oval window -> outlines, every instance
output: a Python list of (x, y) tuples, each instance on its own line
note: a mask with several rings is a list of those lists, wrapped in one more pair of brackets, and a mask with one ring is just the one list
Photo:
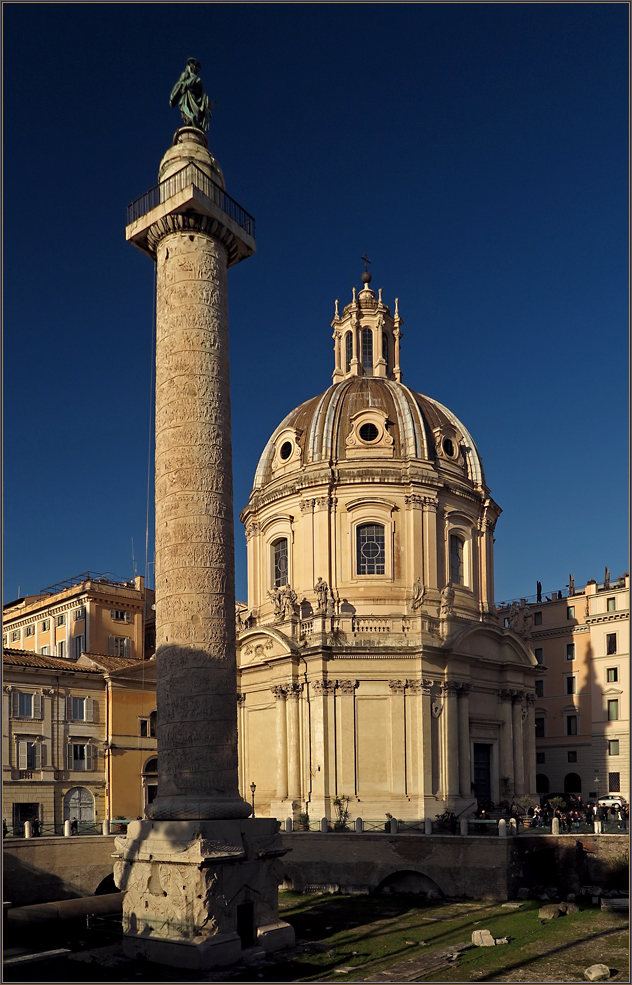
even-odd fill
[(280, 451), (280, 455), (281, 459), (285, 461), (291, 456), (292, 452), (292, 445), (290, 441), (285, 441), (281, 447)]
[(359, 430), (359, 434), (361, 439), (366, 442), (373, 442), (378, 438), (379, 434), (378, 428), (372, 423), (364, 423)]
[(454, 457), (454, 445), (451, 439), (447, 438), (443, 442), (443, 449), (446, 455), (450, 457)]

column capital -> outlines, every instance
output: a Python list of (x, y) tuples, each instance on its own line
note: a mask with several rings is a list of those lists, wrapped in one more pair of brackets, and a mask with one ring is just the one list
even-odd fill
[(277, 700), (285, 700), (287, 697), (287, 690), (285, 686), (279, 685), (274, 685), (270, 689)]
[(511, 701), (513, 693), (510, 689), (504, 688), (500, 688), (498, 691), (498, 696), (501, 701)]
[(241, 706), (245, 703), (246, 697), (245, 693), (237, 693), (237, 706)]
[(527, 705), (529, 705), (533, 706), (535, 703), (536, 699), (536, 695), (532, 692), (528, 692), (526, 695), (526, 699)]
[(405, 496), (405, 505), (407, 509), (423, 509), (424, 503), (424, 497), (417, 494), (413, 494)]
[(429, 679), (422, 679), (418, 680), (406, 680), (406, 686), (412, 694), (422, 694), (429, 695), (434, 682)]
[(440, 687), (441, 691), (447, 694), (450, 693), (456, 694), (461, 686), (459, 682), (453, 680), (449, 680), (440, 683)]
[(511, 694), (512, 700), (517, 704), (521, 704), (525, 693), (522, 689), (512, 689)]
[(313, 688), (316, 695), (320, 695), (329, 696), (334, 694), (336, 683), (335, 681), (325, 680), (318, 680), (310, 682)]
[(404, 694), (405, 689), (407, 685), (407, 681), (403, 680), (389, 680), (389, 686), (391, 693), (396, 694)]
[(470, 691), (472, 687), (471, 683), (467, 682), (462, 682), (459, 687), (459, 695), (463, 697), (468, 697)]
[(355, 691), (359, 684), (359, 681), (355, 680), (340, 680), (336, 682), (338, 688), (343, 695), (353, 695)]
[(245, 530), (245, 534), (247, 541), (251, 541), (252, 537), (260, 532), (260, 524), (255, 521), (250, 521), (247, 525)]
[(303, 690), (303, 684), (299, 682), (294, 682), (286, 686), (287, 697), (298, 700)]

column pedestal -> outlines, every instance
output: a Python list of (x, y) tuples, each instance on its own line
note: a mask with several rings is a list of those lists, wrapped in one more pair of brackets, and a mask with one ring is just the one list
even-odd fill
[(117, 860), (114, 866), (115, 883), (126, 893), (123, 902), (123, 948), (126, 956), (193, 970), (205, 970), (239, 961), (243, 949), (258, 945), (269, 951), (294, 945), (293, 927), (278, 918), (277, 888), (282, 878), (281, 858), (285, 853), (275, 819), (251, 819), (240, 821), (134, 821), (129, 824), (126, 838), (116, 838)]

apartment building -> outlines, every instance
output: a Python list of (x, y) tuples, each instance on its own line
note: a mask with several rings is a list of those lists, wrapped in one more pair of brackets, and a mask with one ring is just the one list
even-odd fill
[(76, 818), (81, 831), (96, 831), (104, 818), (137, 818), (155, 795), (157, 782), (155, 660), (140, 661), (127, 657), (84, 653), (76, 660), (6, 647), (3, 652), (3, 734), (2, 738), (3, 816), (10, 833), (21, 834), (26, 820), (39, 820), (43, 834), (62, 833), (64, 820)]
[(85, 651), (137, 660), (151, 656), (155, 649), (154, 591), (146, 589), (142, 575), (128, 581), (118, 581), (101, 574), (85, 572), (31, 595), (20, 598), (3, 605), (3, 647), (30, 651), (43, 655), (75, 660)]
[(567, 591), (556, 592), (499, 608), (499, 614), (505, 625), (528, 623), (531, 646), (542, 673), (535, 681), (536, 783), (538, 793), (572, 793), (581, 795), (584, 801), (611, 793), (619, 793), (630, 801), (629, 737), (630, 711), (629, 574), (611, 582), (607, 572), (602, 583), (592, 580), (578, 590), (571, 581)]

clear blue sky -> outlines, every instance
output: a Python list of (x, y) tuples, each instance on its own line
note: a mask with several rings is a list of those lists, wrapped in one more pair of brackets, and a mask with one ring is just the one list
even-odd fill
[[(271, 432), (290, 409), (329, 386), (333, 364), (330, 322), (336, 297), (346, 304), (363, 268), (359, 256), (368, 250), (374, 281), (389, 305), (397, 295), (405, 324), (401, 363), (406, 384), (447, 404), (467, 426), (480, 448), (492, 494), (503, 509), (496, 536), (496, 600), (563, 586), (572, 571), (577, 584), (627, 569), (627, 160), (628, 4), (8, 4), (4, 22), (4, 601), (88, 569), (131, 575), (133, 537), (139, 574), (144, 572), (152, 314), (153, 264), (124, 240), (125, 205), (155, 184), (158, 164), (180, 120), (167, 98), (189, 55), (199, 58), (206, 90), (216, 102), (209, 143), (224, 169), (229, 193), (257, 218), (257, 255), (229, 272), (236, 517), (247, 501), (258, 457)], [(237, 595), (246, 598), (245, 538), (237, 520)]]

